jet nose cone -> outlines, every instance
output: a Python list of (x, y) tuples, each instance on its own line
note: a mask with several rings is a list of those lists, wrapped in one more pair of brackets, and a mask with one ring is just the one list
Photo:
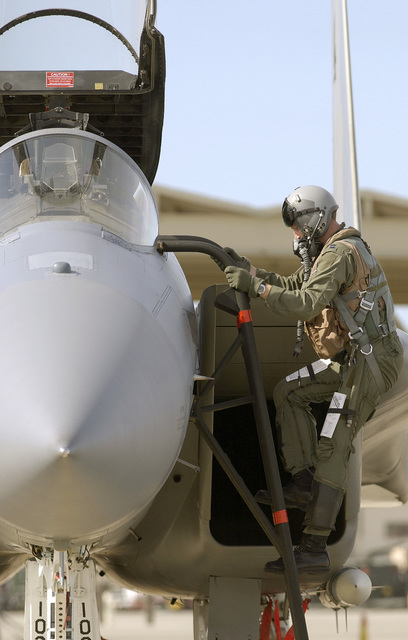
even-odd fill
[(75, 538), (99, 533), (142, 511), (156, 494), (170, 472), (183, 440), (190, 392), (181, 375), (174, 375), (178, 358), (143, 305), (117, 291), (72, 275), (61, 275), (27, 283), (6, 291), (0, 298), (0, 369), (3, 382), (0, 386), (0, 471), (0, 517), (22, 530), (56, 538)]

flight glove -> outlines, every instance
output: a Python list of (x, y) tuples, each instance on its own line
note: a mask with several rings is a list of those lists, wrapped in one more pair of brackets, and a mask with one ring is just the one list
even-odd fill
[(249, 297), (257, 297), (260, 284), (264, 281), (260, 278), (252, 276), (248, 271), (243, 268), (229, 266), (225, 268), (225, 273), (227, 281), (230, 287), (248, 293)]
[[(244, 256), (240, 256), (235, 250), (229, 247), (223, 247), (223, 250), (236, 262), (237, 266), (246, 270), (249, 271), (251, 264), (250, 260)], [(222, 262), (214, 257), (211, 256), (214, 261), (221, 270), (224, 271), (224, 266)]]

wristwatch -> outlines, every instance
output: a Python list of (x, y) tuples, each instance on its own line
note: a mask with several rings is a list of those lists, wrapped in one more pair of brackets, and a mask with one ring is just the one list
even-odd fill
[(259, 286), (257, 293), (257, 296), (259, 296), (264, 293), (266, 289), (266, 285), (265, 282), (262, 282)]

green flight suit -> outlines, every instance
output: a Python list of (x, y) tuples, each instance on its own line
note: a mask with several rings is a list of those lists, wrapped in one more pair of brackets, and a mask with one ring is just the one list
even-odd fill
[[(373, 413), (379, 401), (380, 393), (364, 356), (357, 350), (355, 357), (355, 364), (348, 372), (348, 381), (344, 376), (344, 368), (337, 361), (327, 361), (327, 367), (313, 375), (282, 380), (276, 387), (273, 394), (277, 415), (277, 424), (280, 441), (280, 451), (286, 471), (294, 474), (306, 468), (315, 467), (315, 480), (344, 494), (347, 486), (347, 470), (354, 437)], [(310, 321), (332, 302), (335, 296), (348, 288), (353, 282), (357, 269), (354, 256), (347, 246), (335, 240), (355, 236), (360, 237), (360, 233), (352, 227), (336, 233), (326, 244), (312, 266), (311, 274), (307, 282), (303, 281), (303, 268), (293, 275), (287, 277), (257, 269), (257, 276), (272, 286), (265, 303), (272, 311), (294, 320)], [(387, 391), (396, 381), (402, 368), (403, 358), (403, 349), (395, 330), (382, 338), (377, 331), (369, 336)], [(342, 414), (332, 436), (317, 438), (316, 423), (310, 407), (310, 403), (330, 402), (334, 393), (340, 390), (348, 395), (347, 401), (357, 412), (352, 421)], [(315, 528), (310, 522), (304, 532), (318, 535), (329, 534), (331, 529), (322, 532), (322, 527)], [(351, 350), (351, 344), (346, 343), (346, 352)]]

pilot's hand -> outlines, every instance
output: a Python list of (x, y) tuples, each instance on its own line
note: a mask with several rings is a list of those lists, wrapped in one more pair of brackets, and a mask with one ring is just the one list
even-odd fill
[(225, 270), (226, 279), (230, 287), (237, 289), (246, 293), (251, 297), (257, 297), (257, 293), (260, 285), (263, 281), (261, 278), (253, 277), (248, 271), (243, 268), (228, 266)]
[[(229, 247), (224, 247), (223, 250), (236, 262), (237, 266), (246, 270), (249, 271), (251, 264), (250, 260), (244, 256), (240, 256), (235, 250)], [(213, 257), (212, 258), (219, 268), (223, 271), (225, 267), (221, 261)]]

